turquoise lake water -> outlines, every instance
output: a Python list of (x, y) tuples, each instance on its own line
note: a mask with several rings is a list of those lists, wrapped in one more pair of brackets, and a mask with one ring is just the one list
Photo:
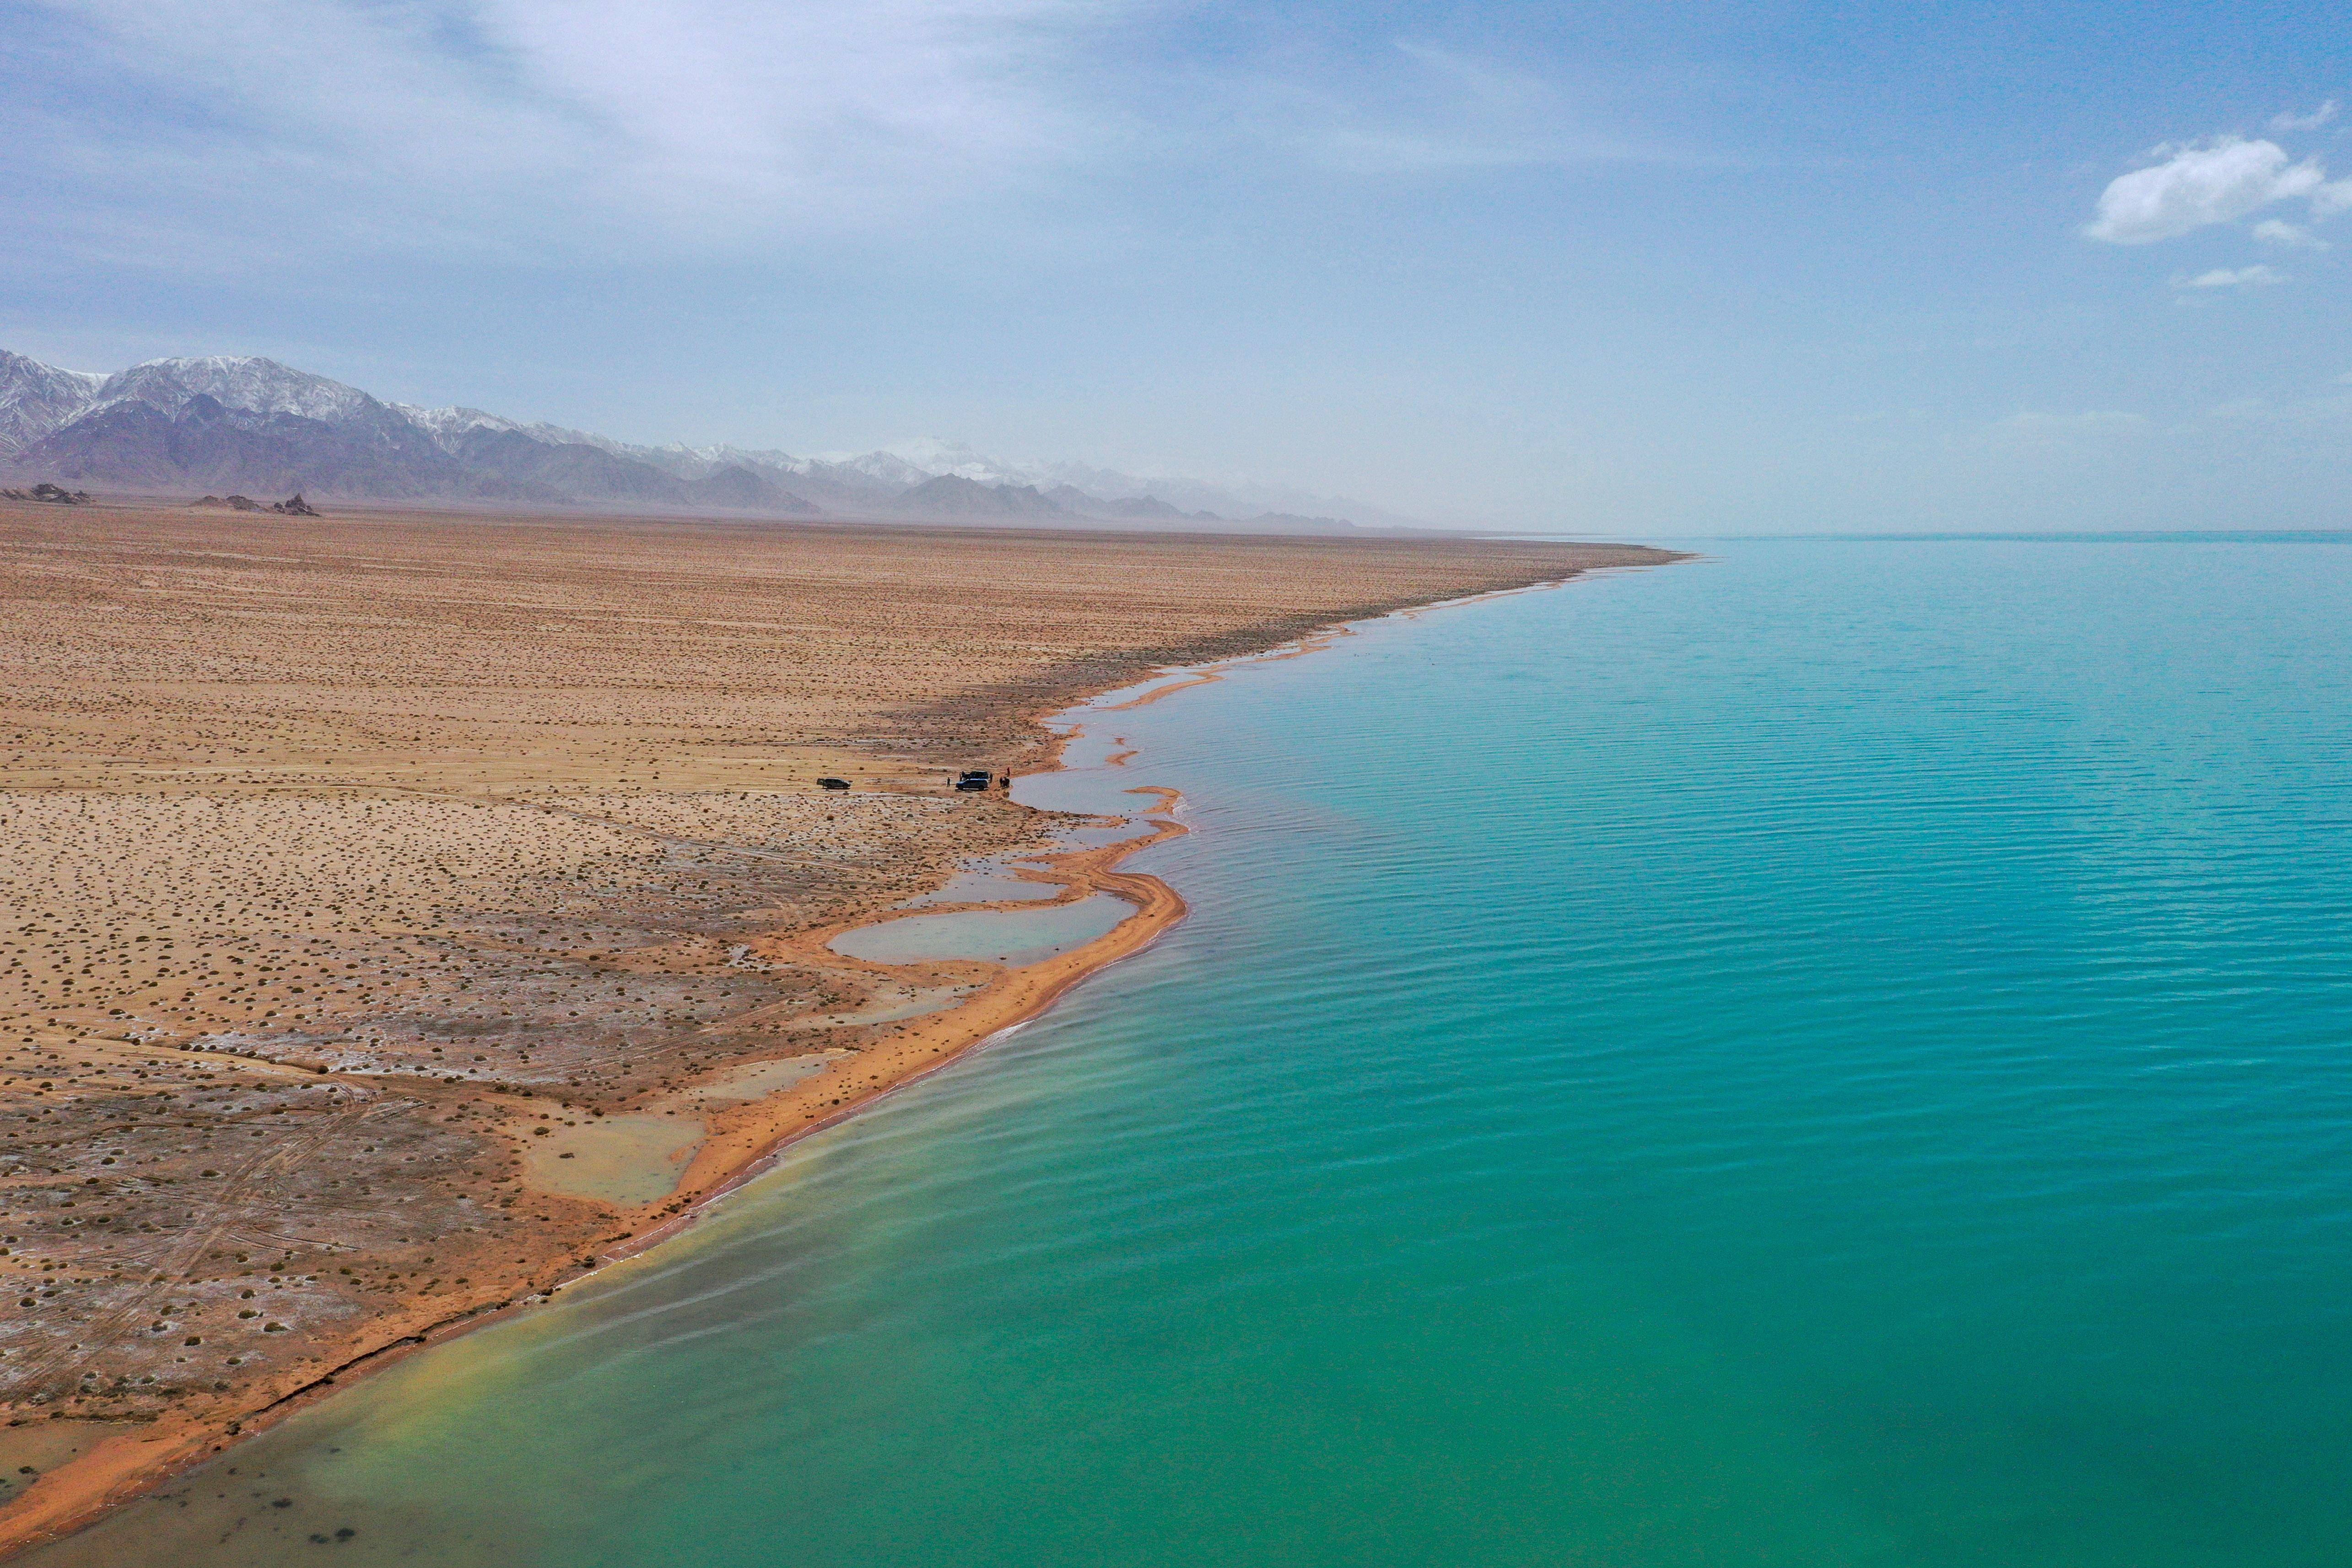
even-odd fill
[(1181, 787), (1194, 833), (1139, 856), (1192, 901), (1189, 922), (1011, 1038), (795, 1150), (685, 1243), (586, 1286), (567, 1304), (420, 1356), (36, 1561), (44, 1566), (422, 1562), (542, 1568), (1429, 1564), (2209, 1568), (2352, 1563), (2352, 552), (2336, 540), (1725, 542), (1702, 561), (1375, 624), (1326, 653), (1258, 667), (1102, 724), (1136, 742), (1135, 779)]

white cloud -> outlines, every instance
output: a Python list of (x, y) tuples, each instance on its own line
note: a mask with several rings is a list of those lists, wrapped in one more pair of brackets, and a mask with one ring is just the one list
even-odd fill
[(2257, 223), (2251, 231), (2253, 238), (2263, 243), (2284, 247), (2324, 251), (2332, 248), (2327, 241), (2321, 239), (2297, 225), (2274, 218)]
[(2196, 276), (2175, 279), (2175, 287), (2203, 289), (2277, 286), (2289, 281), (2289, 277), (2266, 265), (2257, 264), (2239, 268), (2216, 268)]
[(2139, 245), (2174, 237), (2204, 226), (2233, 221), (2277, 201), (2334, 189), (2324, 185), (2325, 171), (2315, 158), (2295, 164), (2277, 143), (2225, 137), (2206, 144), (2158, 150), (2166, 162), (2117, 177), (2102, 193), (2094, 220), (2084, 231), (2089, 237), (2115, 244)]
[(2334, 120), (2338, 112), (2338, 105), (2335, 99), (2327, 99), (2308, 114), (2299, 115), (2290, 112), (2281, 112), (2269, 122), (2271, 130), (2281, 132), (2290, 132), (2317, 129)]

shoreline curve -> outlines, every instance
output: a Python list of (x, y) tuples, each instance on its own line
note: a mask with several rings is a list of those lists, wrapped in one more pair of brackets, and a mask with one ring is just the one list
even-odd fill
[[(40, 1479), (0, 1512), (0, 1562), (55, 1542), (395, 1363), (471, 1332), (554, 1302), (563, 1289), (639, 1258), (693, 1229), (715, 1206), (775, 1168), (784, 1152), (803, 1138), (834, 1126), (1037, 1019), (1085, 979), (1149, 948), (1190, 913), (1182, 895), (1157, 875), (1117, 870), (1128, 857), (1192, 831), (1173, 817), (1181, 795), (1164, 786), (1137, 786), (1133, 792), (1158, 798), (1127, 817), (1155, 823), (1154, 832), (1109, 844), (1032, 856), (1041, 865), (1025, 879), (1061, 883), (1066, 891), (1054, 903), (1106, 892), (1136, 904), (1136, 913), (1084, 946), (1015, 969), (988, 964), (996, 976), (956, 1007), (912, 1021), (858, 1051), (859, 1065), (890, 1068), (867, 1073), (856, 1090), (827, 1099), (827, 1073), (709, 1117), (705, 1136), (671, 1194), (652, 1203), (619, 1207), (618, 1230), (554, 1279), (528, 1281), (504, 1301), (406, 1329), (251, 1412), (231, 1419), (157, 1420), (102, 1440), (68, 1466)], [(1278, 644), (1192, 666), (1164, 667), (1024, 717), (1041, 729), (1067, 716), (1129, 711), (1227, 677), (1233, 670), (1322, 652), (1363, 625), (1560, 587), (1610, 569), (1584, 568), (1543, 581), (1409, 606), (1311, 630)], [(873, 964), (833, 952), (824, 945), (846, 931), (883, 924), (908, 912), (893, 910), (756, 938), (748, 945), (765, 955), (845, 969), (900, 974), (910, 966)], [(1043, 764), (1020, 777), (1062, 771), (1066, 747), (1083, 730), (1055, 730)], [(1101, 704), (1098, 699), (1139, 685), (1150, 688), (1121, 703)], [(1027, 904), (959, 904), (954, 909), (1039, 908)], [(1107, 760), (1121, 767), (1136, 753), (1129, 749)]]

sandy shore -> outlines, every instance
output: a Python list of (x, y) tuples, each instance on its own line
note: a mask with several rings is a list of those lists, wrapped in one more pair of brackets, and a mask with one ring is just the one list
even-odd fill
[[(764, 1171), (785, 1146), (850, 1115), (1045, 1011), (1082, 979), (1148, 946), (1187, 913), (1181, 896), (1158, 877), (1116, 870), (1120, 860), (1185, 831), (1181, 823), (1162, 819), (1150, 834), (1104, 847), (1036, 857), (1037, 875), (1067, 888), (1065, 899), (1108, 892), (1135, 905), (1135, 912), (1106, 935), (1075, 950), (1013, 969), (950, 959), (929, 967), (865, 964), (831, 953), (825, 944), (860, 921), (777, 935), (761, 946), (811, 966), (901, 979), (910, 968), (937, 970), (952, 980), (982, 968), (993, 970), (967, 1000), (898, 1030), (858, 1056), (854, 1074), (821, 1073), (718, 1111), (701, 1102), (706, 1126), (673, 1190), (656, 1202), (618, 1208), (619, 1228), (540, 1279), (517, 1282), (518, 1294), (493, 1306), (386, 1325), (394, 1337), (239, 1417), (163, 1418), (84, 1442), (65, 1442), (48, 1423), (34, 1427), (18, 1451), (62, 1463), (26, 1495), (5, 1523), (12, 1530), (0, 1552), (12, 1552), (65, 1533), (205, 1458), (409, 1354), (544, 1301), (594, 1270), (638, 1256), (690, 1226), (706, 1208)], [(956, 910), (1035, 911), (1042, 904), (997, 902), (941, 906)], [(697, 1103), (690, 1089), (669, 1098), (682, 1105)], [(659, 1151), (643, 1151), (636, 1164), (660, 1163)], [(1160, 810), (1174, 809), (1174, 792), (1161, 790)]]
[[(12, 677), (0, 716), (0, 1197), (8, 1204), (0, 1277), (19, 1306), (0, 1329), (0, 1552), (46, 1538), (410, 1349), (528, 1304), (589, 1268), (654, 1244), (776, 1151), (1043, 1009), (1081, 977), (1145, 945), (1183, 914), (1174, 891), (1117, 865), (1150, 840), (1051, 855), (1059, 818), (944, 789), (947, 768), (1036, 768), (1053, 749), (1039, 717), (1160, 669), (1265, 651), (1339, 621), (1667, 557), (1594, 547), (1191, 539), (368, 517), (299, 527), (157, 511), (96, 514), (0, 513), (0, 650)], [(1064, 901), (1111, 892), (1139, 911), (1096, 942), (1029, 966), (859, 963), (826, 945), (977, 861), (1045, 857)]]

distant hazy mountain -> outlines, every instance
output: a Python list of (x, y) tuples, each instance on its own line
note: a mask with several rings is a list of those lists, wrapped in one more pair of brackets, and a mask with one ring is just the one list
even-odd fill
[(1030, 486), (987, 485), (953, 474), (932, 477), (897, 497), (898, 503), (913, 513), (948, 517), (1066, 517), (1071, 514)]
[[(1102, 518), (1133, 515), (1111, 509), (1119, 504), (1154, 501), (1171, 506), (1181, 517), (1207, 523), (1240, 519), (1258, 526), (1264, 518), (1320, 514), (1373, 528), (1415, 528), (1415, 521), (1360, 502), (1319, 496), (1293, 488), (1237, 482), (1215, 482), (1169, 475), (1142, 476), (1074, 463), (1015, 463), (992, 457), (968, 445), (926, 438), (845, 461), (880, 472), (885, 459), (896, 459), (924, 474), (952, 474), (989, 485), (1033, 485), (1067, 508)], [(1065, 488), (1087, 496), (1091, 507), (1076, 506), (1061, 499)]]
[(147, 488), (362, 495), (386, 498), (453, 497), (530, 500), (543, 498), (541, 491), (498, 483), (491, 476), (473, 474), (441, 452), (421, 433), (380, 408), (360, 411), (354, 419), (333, 423), (285, 413), (263, 413), (229, 407), (200, 392), (171, 411), (147, 402), (129, 399), (98, 404), (25, 448), (16, 459), (19, 470), (73, 481), (125, 484)]
[[(929, 439), (875, 452), (810, 456), (729, 446), (646, 446), (546, 423), (527, 423), (467, 406), (427, 408), (378, 400), (362, 390), (262, 358), (219, 356), (152, 361), (111, 375), (64, 371), (0, 350), (0, 465), (26, 478), (121, 485), (149, 490), (234, 490), (399, 500), (437, 498), (551, 505), (581, 503), (651, 510), (950, 518), (978, 522), (1094, 522), (1112, 525), (1328, 531), (1354, 526), (1342, 518), (1297, 515), (1295, 507), (1331, 504), (1291, 492), (1162, 476), (1151, 479), (1077, 465), (1009, 465), (961, 444)], [(1385, 527), (1403, 520), (1356, 506), (1358, 520)]]
[[(1129, 517), (1171, 520), (1195, 518), (1196, 514), (1189, 514), (1150, 495), (1107, 503), (1106, 509), (1113, 515)], [(1201, 519), (1213, 521), (1221, 520), (1214, 513), (1203, 512), (1196, 515)]]

